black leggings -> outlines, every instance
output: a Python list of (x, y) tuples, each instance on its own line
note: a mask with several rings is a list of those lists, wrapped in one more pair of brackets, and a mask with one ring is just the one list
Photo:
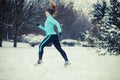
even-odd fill
[(61, 54), (65, 61), (68, 61), (67, 55), (66, 54), (63, 49), (62, 49), (59, 41), (58, 36), (57, 34), (53, 35), (49, 35), (43, 40), (39, 46), (39, 60), (42, 60), (43, 53), (44, 51), (43, 52), (44, 47), (50, 43), (53, 43), (55, 47)]

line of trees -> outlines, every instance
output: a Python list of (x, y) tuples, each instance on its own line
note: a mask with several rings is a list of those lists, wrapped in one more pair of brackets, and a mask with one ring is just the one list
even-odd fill
[(57, 9), (58, 12), (56, 16), (57, 20), (59, 20), (60, 23), (64, 25), (62, 25), (63, 33), (63, 37), (62, 35), (63, 39), (74, 39), (78, 40), (80, 33), (85, 33), (86, 30), (89, 30), (90, 26), (90, 23), (88, 22), (88, 18), (86, 17), (80, 7), (79, 10), (75, 10), (74, 7), (74, 3), (73, 2), (69, 2), (69, 4), (65, 5), (67, 4), (59, 2), (57, 3), (57, 7), (58, 11)]
[[(39, 23), (43, 25), (45, 20), (45, 13), (44, 15), (45, 10), (49, 7), (49, 1), (47, 0), (29, 0), (31, 1), (23, 0), (0, 0), (0, 34), (0, 46), (2, 46), (2, 40), (3, 38), (8, 40), (9, 39), (13, 39), (14, 41), (14, 47), (17, 47), (17, 43), (19, 36), (24, 35), (22, 34), (27, 34), (31, 33), (36, 34), (41, 34), (45, 35), (36, 27), (35, 27), (37, 23)], [(78, 39), (80, 33), (84, 32), (90, 28), (90, 26), (86, 16), (84, 14), (81, 9), (78, 11), (77, 11), (73, 9), (74, 4), (73, 2), (69, 2), (66, 6), (66, 3), (62, 2), (63, 1), (53, 0), (56, 2), (57, 6), (57, 13), (55, 17), (61, 24), (61, 26), (63, 30), (63, 34), (62, 38), (64, 39), (68, 38), (73, 39)], [(4, 32), (4, 36), (3, 34)]]

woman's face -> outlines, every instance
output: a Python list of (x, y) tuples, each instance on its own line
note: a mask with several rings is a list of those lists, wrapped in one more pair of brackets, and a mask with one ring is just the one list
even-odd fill
[(45, 11), (45, 15), (48, 16), (50, 15), (48, 11)]

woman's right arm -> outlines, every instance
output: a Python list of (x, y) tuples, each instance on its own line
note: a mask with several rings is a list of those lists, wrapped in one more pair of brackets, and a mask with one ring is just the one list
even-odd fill
[(45, 31), (45, 28), (41, 25), (39, 25), (38, 28), (39, 28), (44, 31)]

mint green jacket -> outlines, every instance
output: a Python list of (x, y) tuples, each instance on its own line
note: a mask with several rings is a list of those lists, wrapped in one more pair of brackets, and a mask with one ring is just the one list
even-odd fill
[(44, 27), (41, 25), (37, 26), (42, 30), (45, 31), (47, 37), (47, 35), (52, 35), (57, 34), (54, 29), (54, 25), (56, 25), (57, 28), (59, 33), (63, 32), (62, 31), (62, 30), (58, 21), (57, 21), (50, 15), (51, 16), (47, 16), (47, 18), (45, 22)]

